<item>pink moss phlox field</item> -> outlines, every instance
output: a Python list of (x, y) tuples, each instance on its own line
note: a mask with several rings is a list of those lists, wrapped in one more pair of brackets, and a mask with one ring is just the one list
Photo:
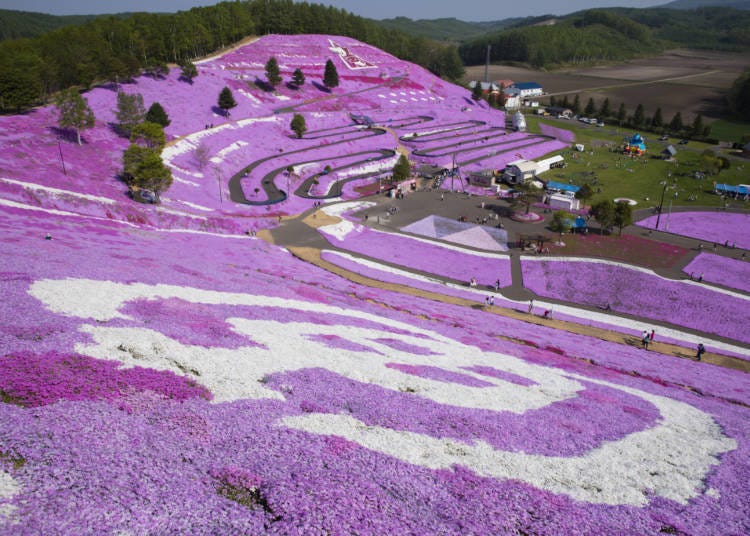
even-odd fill
[(28, 352), (21, 352), (0, 358), (0, 390), (4, 400), (26, 407), (37, 407), (55, 403), (60, 400), (82, 401), (89, 400), (115, 400), (132, 391), (152, 391), (166, 398), (177, 400), (200, 397), (211, 400), (212, 394), (191, 380), (177, 376), (170, 372), (141, 368), (121, 369), (113, 362), (75, 354), (61, 354), (54, 351), (39, 355)]
[(446, 249), (437, 244), (432, 244), (402, 235), (379, 232), (360, 226), (357, 233), (351, 233), (342, 241), (326, 235), (325, 227), (320, 229), (330, 243), (340, 248), (388, 263), (450, 279), (468, 281), (472, 278), (476, 278), (478, 284), (488, 287), (493, 287), (498, 278), (502, 287), (511, 283), (509, 258), (496, 255), (483, 255), (466, 251), (465, 252)]
[[(58, 147), (52, 108), (42, 108), (22, 117), (0, 117), (0, 250), (0, 392), (0, 533), (12, 535), (66, 534), (225, 535), (411, 534), (415, 535), (746, 534), (750, 525), (750, 423), (750, 374), (558, 330), (468, 307), (360, 285), (301, 261), (282, 249), (239, 231), (275, 225), (277, 215), (309, 209), (311, 200), (293, 198), (276, 208), (239, 206), (226, 198), (228, 179), (262, 158), (275, 157), (280, 168), (295, 164), (301, 180), (318, 172), (327, 161), (356, 169), (348, 155), (396, 145), (393, 134), (350, 140), (348, 110), (366, 110), (383, 122), (413, 114), (431, 117), (434, 125), (471, 120), (504, 126), (504, 113), (468, 104), (468, 91), (352, 39), (335, 36), (266, 36), (223, 57), (201, 62), (194, 85), (179, 80), (176, 68), (162, 81), (142, 77), (122, 89), (142, 93), (147, 106), (158, 99), (170, 115), (168, 158), (176, 177), (160, 208), (133, 204), (115, 176), (125, 144), (105, 123), (113, 120), (116, 93), (103, 87), (85, 93), (99, 120), (81, 148), (63, 138)], [(672, 416), (658, 404), (672, 405), (671, 413), (701, 412), (727, 449), (708, 460), (696, 480), (685, 480), (694, 465), (672, 466), (684, 452), (714, 439), (675, 428), (680, 440), (646, 442), (643, 454), (662, 456), (657, 472), (666, 470), (667, 486), (684, 481), (684, 501), (672, 500), (646, 484), (647, 471), (613, 482), (607, 471), (585, 484), (576, 472), (554, 473), (560, 463), (596, 454), (616, 442), (648, 438)], [(449, 279), (511, 283), (508, 259), (452, 251), (410, 238), (371, 232), (347, 236), (347, 248), (362, 240), (364, 255), (404, 262), (393, 250), (407, 248)], [(285, 81), (299, 65), (310, 82), (300, 89), (260, 90), (266, 60), (276, 55)], [(312, 128), (335, 128), (329, 139), (292, 141), (287, 125), (295, 108), (306, 115)], [(501, 478), (481, 475), (504, 464), (472, 464), (472, 453), (491, 454), (524, 461), (524, 469)], [(336, 62), (342, 85), (328, 93), (316, 88), (328, 57)], [(229, 85), (239, 103), (228, 118), (213, 110), (220, 89)], [(262, 162), (248, 178), (250, 192), (276, 167)], [(204, 142), (213, 160), (201, 171), (191, 151)], [(614, 485), (609, 504), (596, 496), (598, 485)], [(605, 470), (623, 461), (627, 448), (605, 459)], [(340, 423), (314, 432), (295, 423)], [(490, 393), (509, 396), (507, 409), (496, 406)], [(386, 453), (392, 439), (407, 441), (399, 452)], [(512, 156), (499, 153), (480, 162), (483, 166)], [(349, 69), (354, 55), (371, 68)], [(631, 492), (638, 500), (626, 504), (618, 495)], [(361, 442), (360, 434), (372, 434), (376, 444)], [(63, 173), (58, 151), (61, 146), (68, 169)], [(542, 403), (521, 411), (536, 396)]]
[[(54, 533), (62, 521), (79, 533), (94, 525), (105, 532), (282, 534), (331, 532), (445, 534), (535, 532), (539, 534), (573, 533), (586, 526), (589, 532), (656, 533), (664, 527), (690, 525), (696, 535), (739, 529), (749, 521), (741, 506), (748, 498), (741, 483), (747, 478), (747, 418), (740, 406), (724, 402), (724, 397), (750, 400), (750, 386), (733, 372), (700, 363), (700, 374), (689, 371), (679, 359), (646, 360), (637, 350), (454, 306), (355, 287), (357, 298), (351, 296), (352, 285), (294, 260), (290, 255), (255, 240), (175, 234), (151, 247), (150, 236), (92, 224), (84, 228), (43, 215), (27, 218), (24, 227), (10, 225), (13, 219), (7, 211), (0, 216), (9, 268), (17, 275), (3, 279), (4, 288), (28, 289), (30, 281), (63, 276), (180, 285), (298, 298), (303, 288), (307, 298), (383, 315), (383, 322), (399, 320), (477, 345), (478, 351), (499, 350), (535, 362), (681, 399), (710, 412), (740, 444), (708, 477), (707, 485), (720, 490), (720, 500), (703, 495), (684, 506), (656, 498), (645, 508), (593, 505), (517, 482), (479, 477), (469, 469), (432, 470), (396, 460), (337, 437), (312, 435), (278, 426), (279, 419), (289, 415), (348, 412), (363, 422), (472, 443), (477, 438), (507, 450), (559, 456), (577, 455), (610, 440), (653, 426), (660, 414), (649, 403), (611, 388), (589, 384), (575, 398), (538, 411), (516, 416), (440, 405), (420, 397), (345, 378), (322, 368), (277, 373), (265, 381), (267, 386), (284, 394), (284, 399), (213, 404), (196, 397), (179, 402), (136, 392), (117, 406), (94, 401), (64, 401), (36, 408), (34, 414), (6, 403), (1, 413), (2, 450), (26, 462), (12, 473), (22, 489), (12, 503), (22, 524), (13, 528), (16, 534)], [(139, 300), (121, 311), (132, 319), (112, 321), (112, 325), (140, 323), (187, 342), (196, 323), (239, 316), (288, 322), (344, 322), (344, 316), (321, 318), (315, 312), (196, 304), (170, 298), (160, 307)], [(30, 301), (13, 313), (29, 320), (44, 309)], [(71, 338), (56, 339), (68, 349), (87, 337), (63, 323)], [(466, 371), (523, 385), (523, 380), (479, 368)], [(538, 348), (497, 341), (496, 332), (533, 342)], [(198, 334), (199, 339), (216, 332), (216, 345), (233, 345), (220, 330)], [(699, 397), (668, 381), (698, 386), (707, 397)], [(22, 341), (9, 336), (5, 341), (4, 354)], [(42, 240), (45, 228), (66, 239)], [(387, 311), (367, 300), (371, 298), (391, 304)], [(430, 359), (430, 352), (419, 351), (418, 359)], [(118, 265), (105, 261), (116, 252)], [(626, 373), (637, 369), (640, 379)], [(410, 349), (393, 345), (400, 353)]]
[[(661, 230), (667, 230), (672, 233), (682, 235), (720, 245), (729, 244), (744, 249), (750, 249), (750, 235), (747, 231), (750, 227), (750, 214), (744, 213), (722, 212), (674, 212), (661, 220)], [(637, 222), (639, 226), (652, 229), (655, 227), (657, 216), (651, 216)]]
[(682, 269), (686, 275), (691, 275), (696, 279), (700, 277), (705, 281), (744, 291), (750, 293), (750, 263), (744, 260), (735, 259), (708, 253), (701, 253)]
[(525, 286), (539, 295), (557, 299), (600, 307), (608, 303), (614, 310), (657, 320), (665, 319), (673, 324), (711, 333), (739, 341), (750, 342), (750, 336), (746, 328), (750, 319), (750, 308), (746, 299), (721, 293), (700, 285), (664, 279), (656, 275), (606, 263), (578, 261), (527, 261), (521, 262)]

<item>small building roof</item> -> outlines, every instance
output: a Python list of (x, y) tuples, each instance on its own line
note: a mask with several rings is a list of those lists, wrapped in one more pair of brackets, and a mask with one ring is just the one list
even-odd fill
[(581, 189), (579, 188), (581, 187), (570, 184), (562, 183), (554, 181), (549, 181), (547, 184), (547, 189), (551, 189), (558, 190), (565, 192), (572, 192), (574, 193)]
[(667, 154), (671, 156), (675, 156), (677, 154), (677, 150), (672, 146), (674, 145), (668, 145), (662, 152), (662, 154)]
[(517, 82), (513, 84), (513, 88), (514, 87), (520, 90), (538, 89), (542, 89), (541, 85), (535, 82)]

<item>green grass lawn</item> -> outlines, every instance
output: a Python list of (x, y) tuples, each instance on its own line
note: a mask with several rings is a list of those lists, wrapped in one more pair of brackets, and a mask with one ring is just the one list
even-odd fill
[(744, 134), (745, 135), (750, 135), (750, 124), (737, 121), (717, 120), (711, 124), (711, 137), (723, 141), (736, 142), (740, 142)]
[[(712, 192), (714, 182), (737, 185), (750, 183), (744, 160), (732, 160), (730, 169), (724, 170), (720, 174), (697, 179), (695, 173), (704, 169), (701, 154), (711, 145), (692, 141), (685, 145), (677, 145), (679, 140), (671, 138), (666, 142), (659, 141), (657, 135), (644, 133), (649, 153), (645, 157), (631, 158), (623, 155), (619, 149), (626, 137), (630, 137), (635, 131), (610, 126), (600, 127), (586, 126), (574, 121), (543, 121), (557, 128), (563, 128), (575, 132), (575, 141), (584, 145), (584, 152), (567, 149), (560, 152), (566, 159), (567, 167), (562, 169), (554, 169), (541, 176), (547, 180), (554, 180), (581, 185), (588, 181), (596, 193), (591, 202), (622, 197), (633, 199), (638, 203), (634, 209), (658, 206), (663, 190), (665, 195), (665, 204), (671, 202), (673, 206), (721, 206), (723, 202), (720, 197)], [(679, 151), (674, 162), (663, 161), (659, 155), (670, 143)], [(538, 132), (539, 118), (529, 115), (526, 120), (530, 131)], [(750, 208), (750, 204), (734, 200), (733, 206)], [(664, 180), (668, 187), (664, 192)]]

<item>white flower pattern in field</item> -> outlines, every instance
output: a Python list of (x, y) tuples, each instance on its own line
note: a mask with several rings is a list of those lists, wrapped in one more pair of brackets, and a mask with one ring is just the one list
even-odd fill
[[(652, 426), (600, 444), (581, 456), (558, 457), (499, 450), (482, 441), (441, 439), (426, 434), (367, 425), (351, 416), (314, 413), (281, 419), (278, 425), (318, 434), (342, 436), (362, 446), (428, 468), (448, 468), (459, 463), (486, 477), (521, 480), (533, 486), (597, 504), (645, 506), (651, 493), (683, 504), (703, 491), (705, 477), (720, 455), (737, 447), (736, 440), (726, 437), (712, 417), (689, 404), (629, 387), (541, 365), (499, 353), (483, 351), (434, 332), (364, 312), (318, 303), (249, 294), (213, 291), (168, 285), (152, 285), (69, 279), (36, 281), (29, 292), (53, 311), (89, 320), (79, 328), (91, 336), (92, 343), (79, 344), (75, 350), (92, 356), (181, 374), (194, 370), (201, 382), (214, 393), (217, 403), (247, 398), (284, 398), (283, 394), (265, 387), (261, 380), (271, 373), (321, 367), (358, 382), (374, 384), (390, 390), (405, 390), (443, 405), (521, 414), (547, 407), (557, 401), (574, 399), (589, 381), (645, 400), (659, 410), (660, 419)], [(128, 318), (118, 310), (132, 300), (163, 300), (177, 297), (190, 303), (229, 306), (260, 306), (314, 313), (314, 318), (325, 323), (226, 318), (235, 330), (256, 344), (238, 348), (208, 348), (183, 344), (155, 330), (139, 327), (107, 327), (100, 324), (114, 318)], [(472, 376), (485, 382), (481, 387), (414, 376), (387, 365), (395, 364), (435, 367)], [(493, 367), (534, 381), (531, 385), (522, 385), (466, 371), (473, 366)], [(399, 339), (408, 345), (430, 351), (420, 355), (386, 346), (377, 341), (393, 336), (397, 329)], [(357, 351), (332, 348), (321, 342), (319, 337), (336, 335), (361, 348)], [(342, 316), (362, 321), (367, 326), (339, 325), (334, 319)]]

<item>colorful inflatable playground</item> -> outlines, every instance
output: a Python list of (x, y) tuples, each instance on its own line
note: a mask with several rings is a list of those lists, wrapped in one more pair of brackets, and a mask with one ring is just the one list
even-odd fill
[(645, 154), (647, 150), (645, 143), (641, 135), (636, 133), (630, 138), (625, 140), (623, 148), (623, 153), (627, 155), (634, 156), (641, 156)]

